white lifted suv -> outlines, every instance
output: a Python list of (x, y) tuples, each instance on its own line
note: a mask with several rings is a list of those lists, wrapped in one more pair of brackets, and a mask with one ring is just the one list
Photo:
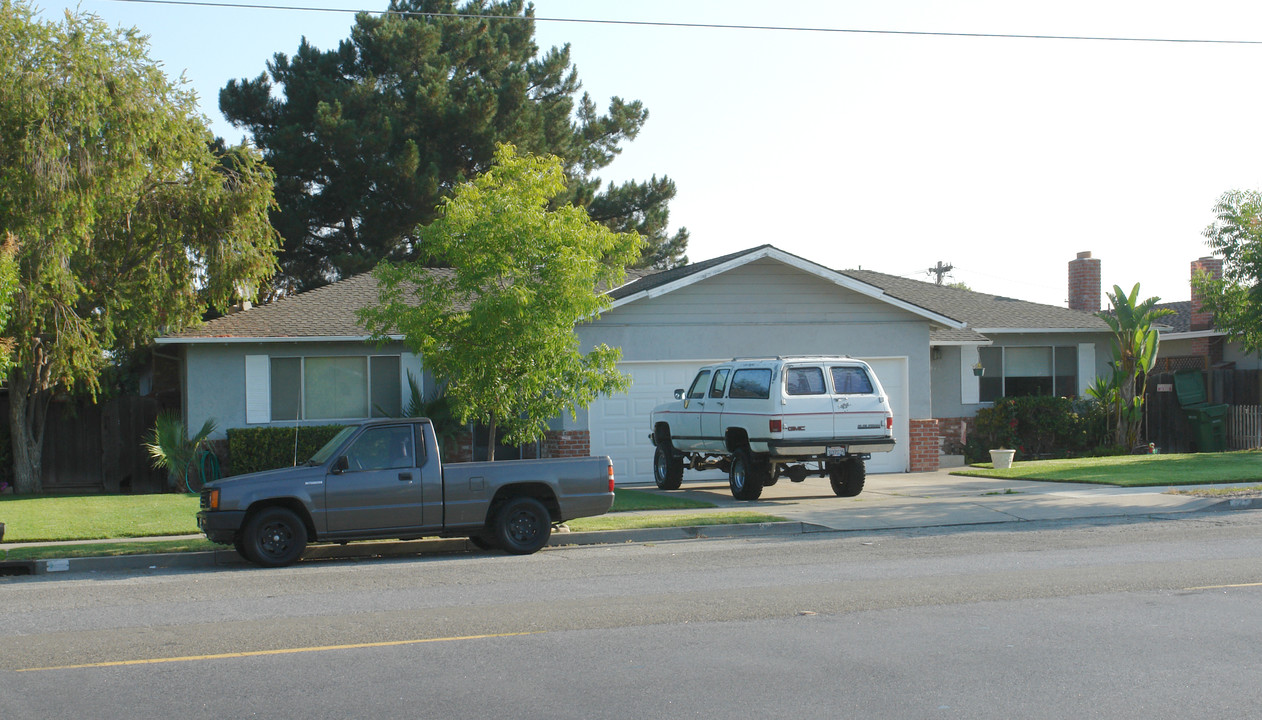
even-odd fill
[(871, 367), (860, 360), (834, 356), (794, 356), (767, 358), (742, 358), (701, 368), (689, 388), (675, 390), (675, 401), (656, 407), (651, 416), (651, 439), (655, 445), (654, 478), (659, 489), (679, 489), (684, 469), (699, 470), (718, 469), (728, 472), (732, 495), (739, 500), (758, 500), (764, 486), (774, 485), (782, 476), (799, 483), (809, 476), (829, 477), (836, 496), (856, 497), (863, 489), (866, 474), (864, 462), (873, 453), (894, 450), (892, 405)]

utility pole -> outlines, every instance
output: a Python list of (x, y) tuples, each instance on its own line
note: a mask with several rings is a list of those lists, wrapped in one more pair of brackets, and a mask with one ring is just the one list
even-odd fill
[(934, 275), (936, 276), (936, 285), (943, 285), (944, 276), (953, 270), (953, 265), (949, 264), (945, 264), (941, 261), (938, 261), (935, 267), (932, 267), (927, 270), (927, 274)]

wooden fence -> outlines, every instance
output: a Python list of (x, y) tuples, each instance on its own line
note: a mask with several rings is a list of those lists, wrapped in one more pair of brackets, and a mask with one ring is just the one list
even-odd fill
[[(159, 492), (166, 490), (166, 472), (152, 469), (150, 458), (142, 446), (144, 436), (153, 425), (159, 410), (158, 403), (154, 398), (126, 396), (95, 404), (87, 401), (51, 403), (49, 410), (42, 453), (42, 483), (46, 493)], [(8, 430), (8, 396), (0, 397), (0, 423)]]
[[(1227, 449), (1247, 449), (1251, 447), (1262, 447), (1262, 443), (1250, 439), (1250, 428), (1256, 434), (1257, 424), (1248, 424), (1256, 417), (1256, 408), (1262, 404), (1262, 370), (1205, 370), (1202, 374), (1207, 393), (1207, 402), (1211, 404), (1224, 404), (1232, 406), (1227, 424)], [(1161, 372), (1150, 375), (1147, 385), (1145, 420), (1143, 431), (1147, 442), (1153, 443), (1163, 452), (1190, 452), (1194, 446), (1194, 432), (1174, 390), (1174, 374)], [(1238, 408), (1242, 409), (1238, 421), (1234, 413)], [(1248, 408), (1254, 408), (1255, 414), (1250, 415)]]
[(1257, 405), (1247, 406), (1233, 406), (1228, 416), (1226, 426), (1227, 446), (1228, 450), (1242, 450), (1262, 448), (1262, 406)]

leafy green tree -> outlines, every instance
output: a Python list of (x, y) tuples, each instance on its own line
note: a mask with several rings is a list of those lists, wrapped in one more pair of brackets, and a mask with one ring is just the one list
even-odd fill
[(474, 180), (463, 184), (442, 205), (439, 218), (417, 231), (427, 248), (450, 268), (435, 270), (419, 262), (383, 263), (375, 270), (380, 296), (379, 305), (361, 312), (361, 318), (378, 339), (397, 332), (423, 358), (429, 372), (444, 381), (452, 412), (464, 423), (475, 421), (489, 426), (488, 457), (493, 460), (497, 426), (509, 441), (520, 444), (541, 438), (551, 418), (590, 404), (599, 394), (625, 390), (630, 380), (615, 369), (621, 350), (603, 345), (581, 354), (575, 325), (598, 315), (610, 301), (599, 289), (615, 286), (624, 276), (623, 266), (638, 254), (641, 240), (633, 233), (615, 233), (590, 219), (582, 208), (548, 203), (565, 189), (564, 165), (558, 158), (521, 155), (508, 145), (498, 148), (492, 168)]
[(1214, 253), (1223, 257), (1223, 276), (1218, 279), (1203, 273), (1192, 280), (1202, 299), (1202, 308), (1213, 314), (1215, 327), (1226, 332), (1249, 352), (1262, 353), (1262, 193), (1255, 191), (1230, 191), (1223, 195), (1214, 209), (1216, 220), (1202, 232)]
[(106, 359), (148, 344), (155, 335), (197, 323), (208, 304), (224, 309), (266, 281), (274, 271), (279, 238), (268, 222), (273, 177), (251, 149), (216, 146), (191, 92), (168, 79), (148, 54), (147, 40), (133, 29), (110, 29), (96, 15), (68, 13), (60, 24), (40, 21), (26, 2), (3, 0), (0, 6), (0, 230), (16, 239), (18, 288), (2, 335), (12, 340), (9, 398), (16, 490), (24, 493), (41, 491), (41, 459), (46, 412), (55, 391), (83, 391), (95, 396)]
[[(17, 251), (17, 239), (9, 233), (0, 244), (0, 383), (5, 380), (11, 361), (11, 354), (15, 346), (13, 339), (7, 335), (6, 328), (11, 311), (12, 303), (17, 291), (18, 280)], [(4, 469), (0, 469), (0, 474), (8, 471)]]
[(1143, 415), (1146, 380), (1155, 362), (1159, 343), (1157, 330), (1152, 327), (1153, 320), (1172, 314), (1172, 310), (1154, 308), (1160, 299), (1155, 297), (1142, 301), (1138, 299), (1140, 286), (1137, 282), (1129, 294), (1124, 293), (1120, 286), (1115, 285), (1112, 292), (1105, 292), (1112, 307), (1110, 311), (1099, 313), (1113, 333), (1113, 377), (1108, 385), (1097, 382), (1093, 396), (1113, 404), (1116, 444), (1128, 449), (1137, 446)]
[[(525, 152), (554, 155), (562, 159), (567, 188), (552, 201), (586, 208), (591, 218), (617, 232), (637, 232), (648, 241), (630, 265), (668, 267), (686, 262), (687, 230), (668, 235), (668, 204), (677, 190), (667, 176), (605, 187), (594, 173), (610, 164), (639, 132), (649, 114), (640, 102), (613, 97), (603, 116), (589, 95), (577, 96), (581, 86), (567, 46), (540, 53), (534, 41), (533, 9), (519, 0), (391, 0), (389, 15), (358, 14), (348, 40), (325, 52), (303, 41), (292, 58), (278, 52), (259, 77), (230, 82), (219, 94), (220, 110), (238, 127), (248, 130), (277, 174), (275, 225), (284, 238), (278, 291), (302, 291), (373, 268), (381, 259), (431, 261), (436, 254), (415, 230), (435, 219), (440, 199), (490, 166), (498, 143), (510, 143)], [(436, 13), (427, 17), (399, 13)]]

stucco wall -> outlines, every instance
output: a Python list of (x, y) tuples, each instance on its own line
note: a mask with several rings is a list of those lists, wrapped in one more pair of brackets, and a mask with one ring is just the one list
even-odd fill
[[(393, 343), (382, 346), (364, 342), (290, 343), (233, 343), (198, 344), (184, 345), (183, 356), (185, 422), (190, 427), (200, 427), (207, 417), (216, 419), (218, 430), (211, 438), (224, 438), (228, 428), (261, 426), (246, 424), (246, 395), (245, 356), (250, 355), (267, 355), (276, 357), (319, 356), (401, 355), (401, 386), (405, 403), (408, 396), (407, 370), (420, 377), (421, 371), (420, 359), (410, 353), (402, 343)], [(307, 425), (330, 424), (329, 420), (312, 420), (299, 423)], [(292, 426), (294, 421), (273, 424)]]
[(769, 259), (750, 264), (654, 298), (643, 299), (608, 312), (595, 321), (579, 328), (584, 353), (599, 343), (622, 347), (622, 358), (627, 361), (684, 360), (702, 363), (735, 357), (801, 354), (844, 355), (859, 357), (908, 357), (910, 417), (931, 418), (928, 349), (929, 322), (917, 315)]

